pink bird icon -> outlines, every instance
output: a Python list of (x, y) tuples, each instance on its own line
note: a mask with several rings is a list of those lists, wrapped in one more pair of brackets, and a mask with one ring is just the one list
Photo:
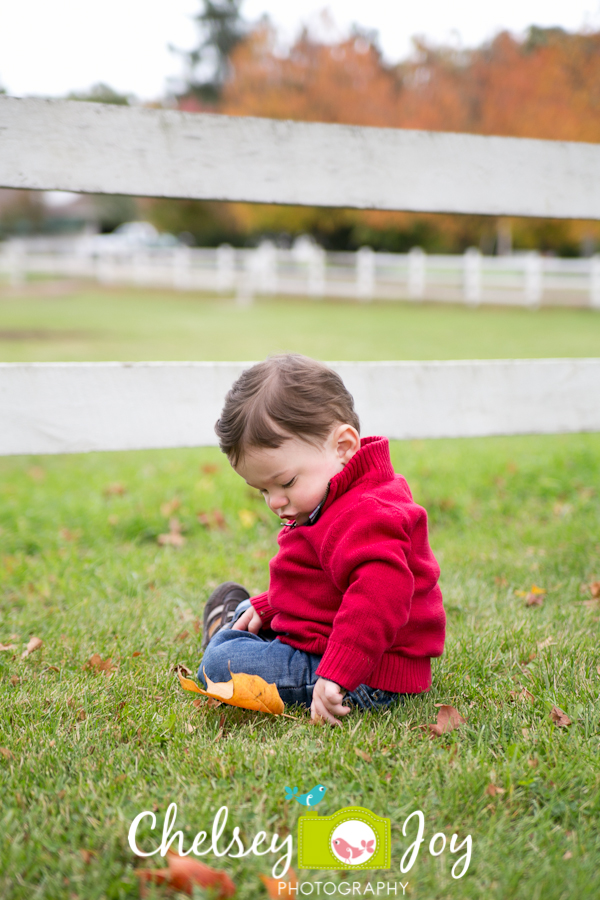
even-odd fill
[(349, 861), (360, 856), (365, 852), (372, 853), (374, 849), (374, 840), (368, 840), (370, 841), (361, 840), (361, 848), (356, 848), (351, 845), (343, 838), (335, 838), (332, 843), (338, 856), (342, 859)]

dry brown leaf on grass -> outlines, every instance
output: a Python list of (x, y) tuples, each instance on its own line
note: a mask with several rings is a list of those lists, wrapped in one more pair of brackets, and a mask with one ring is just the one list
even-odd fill
[(9, 760), (13, 758), (14, 754), (9, 749), (4, 747), (0, 747), (0, 755)]
[(158, 534), (157, 541), (161, 546), (168, 545), (179, 547), (185, 545), (186, 540), (181, 533), (181, 525), (177, 518), (171, 518), (169, 521), (169, 533)]
[(117, 667), (112, 662), (112, 658), (110, 657), (104, 660), (102, 658), (98, 653), (94, 653), (84, 665), (83, 668), (98, 673), (102, 672), (107, 676), (109, 676), (115, 672)]
[(585, 583), (581, 584), (580, 589), (581, 593), (585, 593), (590, 592), (592, 599), (600, 600), (600, 580), (596, 580), (590, 583)]
[(547, 592), (545, 589), (533, 584), (529, 590), (530, 591), (516, 590), (514, 595), (525, 598), (525, 605), (529, 607), (532, 606), (542, 606), (544, 601), (544, 596)]
[(81, 529), (71, 529), (64, 527), (59, 530), (59, 535), (64, 541), (70, 542), (78, 540), (82, 535)]
[(565, 712), (557, 706), (553, 706), (551, 712), (551, 717), (554, 724), (558, 727), (566, 727), (571, 726), (572, 722)]
[(7, 645), (0, 643), (0, 652), (6, 652), (14, 650), (18, 649), (16, 648), (18, 647), (14, 644), (7, 644)]
[(285, 898), (295, 898), (298, 893), (298, 885), (297, 876), (291, 867), (288, 871), (288, 877), (285, 883), (286, 887), (280, 891), (280, 885), (283, 883), (281, 879), (276, 879), (262, 874), (259, 876), (265, 886), (269, 898)]
[(107, 484), (103, 490), (103, 494), (108, 497), (109, 496), (123, 496), (127, 492), (127, 488), (122, 483), (118, 482)]
[(437, 723), (419, 726), (423, 730), (429, 730), (431, 738), (445, 734), (459, 727), (467, 721), (458, 711), (457, 709), (449, 705), (439, 704), (437, 719)]
[(169, 849), (167, 855), (168, 868), (158, 869), (138, 869), (134, 870), (142, 885), (146, 882), (163, 884), (192, 896), (195, 886), (212, 889), (213, 895), (218, 898), (230, 898), (234, 896), (236, 891), (235, 885), (227, 873), (223, 870), (217, 870), (195, 859), (188, 857), (183, 857)]
[(181, 507), (181, 502), (178, 498), (174, 498), (170, 501), (165, 502), (161, 505), (160, 510), (161, 514), (166, 518), (168, 518)]
[(208, 697), (205, 702), (200, 700), (200, 698), (194, 701), (194, 705), (206, 705), (209, 709), (214, 709), (218, 708), (223, 705), (222, 701), (217, 700), (212, 697)]
[(269, 684), (258, 676), (244, 673), (231, 673), (232, 677), (228, 682), (216, 683), (205, 677), (207, 685), (207, 690), (202, 689), (193, 681), (184, 677), (178, 673), (181, 686), (186, 690), (196, 692), (224, 703), (242, 708), (278, 715), (283, 714), (284, 706), (275, 684)]
[(220, 510), (216, 509), (209, 513), (200, 511), (196, 514), (198, 523), (209, 529), (213, 528), (217, 528), (221, 530), (226, 530), (227, 526), (225, 518), (223, 514)]
[(520, 692), (514, 691), (509, 691), (509, 696), (512, 701), (517, 700), (527, 701), (533, 705), (535, 702), (535, 698), (533, 694), (529, 691), (524, 688)]
[(503, 789), (494, 784), (489, 784), (486, 788), (485, 793), (491, 796), (501, 795), (505, 793), (505, 789)]
[(366, 762), (372, 762), (372, 756), (367, 752), (359, 748), (354, 748), (355, 754)]
[(23, 652), (21, 658), (25, 658), (32, 653), (38, 650), (43, 646), (43, 642), (39, 637), (32, 636), (29, 641), (26, 648)]
[(176, 674), (180, 674), (184, 676), (191, 676), (192, 672), (185, 664), (178, 662), (171, 669), (172, 672)]

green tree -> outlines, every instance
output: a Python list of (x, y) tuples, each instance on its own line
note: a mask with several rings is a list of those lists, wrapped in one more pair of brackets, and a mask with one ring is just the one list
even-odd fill
[(67, 99), (91, 102), (96, 102), (120, 105), (129, 105), (134, 96), (130, 94), (123, 94), (116, 91), (108, 85), (102, 82), (98, 82), (86, 91), (78, 92), (72, 92), (67, 95)]
[(230, 59), (233, 50), (243, 39), (247, 32), (247, 26), (241, 15), (240, 8), (243, 0), (201, 0), (203, 9), (194, 17), (199, 33), (199, 44), (190, 51), (182, 51), (175, 48), (170, 48), (182, 56), (186, 67), (185, 82), (186, 86), (185, 93), (192, 94), (204, 102), (215, 103), (220, 99), (222, 89), (230, 73), (231, 68)]

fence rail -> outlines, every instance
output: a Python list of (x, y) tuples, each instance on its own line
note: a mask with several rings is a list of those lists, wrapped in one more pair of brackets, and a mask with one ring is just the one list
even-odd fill
[[(229, 386), (250, 363), (214, 363), (108, 363), (0, 364), (0, 454), (38, 454), (209, 445), (217, 443), (213, 429)], [(562, 360), (515, 360), (440, 362), (332, 362), (355, 399), (364, 434), (382, 434), (394, 439), (482, 436), (512, 434), (600, 431), (600, 359), (566, 359)]]
[(96, 238), (73, 239), (36, 238), (6, 241), (0, 248), (0, 282), (21, 285), (29, 275), (92, 279), (107, 285), (122, 284), (227, 293), (234, 292), (241, 304), (250, 303), (254, 294), (388, 300), (429, 300), (464, 303), (469, 305), (490, 304), (519, 305), (534, 308), (543, 305), (589, 306), (600, 310), (600, 255), (575, 259), (545, 257), (533, 252), (494, 257), (484, 256), (472, 247), (463, 255), (428, 255), (418, 248), (404, 254), (374, 252), (366, 246), (354, 253), (325, 253), (320, 247), (301, 241), (291, 249), (281, 249), (267, 242), (255, 249), (173, 247), (98, 253)]
[(592, 144), (261, 119), (62, 101), (0, 97), (0, 186), (7, 187), (290, 204), (419, 211), (600, 219), (600, 146)]

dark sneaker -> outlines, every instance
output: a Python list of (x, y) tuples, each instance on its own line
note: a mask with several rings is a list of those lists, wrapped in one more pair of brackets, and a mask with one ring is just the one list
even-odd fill
[(241, 601), (249, 599), (250, 595), (242, 585), (232, 582), (226, 582), (217, 587), (206, 602), (203, 619), (203, 630), (202, 649), (205, 650), (211, 638), (220, 630), (231, 622), (236, 608)]

